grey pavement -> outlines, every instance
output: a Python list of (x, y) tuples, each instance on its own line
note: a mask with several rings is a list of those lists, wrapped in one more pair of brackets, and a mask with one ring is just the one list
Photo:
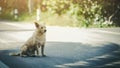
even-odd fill
[(2, 62), (0, 60), (0, 68), (10, 68)]
[(7, 22), (3, 21), (1, 22), (0, 23), (0, 68), (120, 68), (120, 41), (120, 28), (104, 28), (100, 29), (94, 28), (89, 29), (81, 28), (60, 27), (56, 26), (47, 26), (47, 42), (45, 48), (45, 54), (48, 56), (46, 57), (27, 57), (11, 56), (7, 55), (12, 52), (19, 52), (19, 49), (24, 43), (32, 34), (35, 28), (33, 24), (28, 24), (13, 22)]

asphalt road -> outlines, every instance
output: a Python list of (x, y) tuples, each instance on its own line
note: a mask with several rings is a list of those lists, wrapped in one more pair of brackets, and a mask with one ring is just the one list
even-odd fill
[[(47, 42), (45, 48), (45, 54), (48, 56), (46, 57), (27, 57), (11, 56), (7, 55), (12, 52), (19, 52), (19, 49), (24, 42), (31, 36), (34, 30), (34, 26), (26, 24), (25, 25), (17, 24), (6, 23), (2, 23), (0, 26), (0, 68), (120, 68), (120, 28), (98, 29), (93, 28), (91, 29), (80, 29), (76, 28), (52, 27), (48, 27), (47, 38)], [(28, 25), (28, 29), (27, 27)]]

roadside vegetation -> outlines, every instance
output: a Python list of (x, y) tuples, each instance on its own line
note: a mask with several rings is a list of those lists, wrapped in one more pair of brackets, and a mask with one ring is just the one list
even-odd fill
[[(48, 25), (64, 26), (77, 27), (87, 27), (85, 28), (92, 27), (100, 28), (109, 27), (120, 27), (120, 1), (118, 0), (24, 0), (26, 1), (18, 0), (0, 0), (0, 20), (18, 21), (37, 21), (35, 20), (42, 22), (42, 21), (46, 23)], [(38, 18), (40, 19), (37, 19)]]

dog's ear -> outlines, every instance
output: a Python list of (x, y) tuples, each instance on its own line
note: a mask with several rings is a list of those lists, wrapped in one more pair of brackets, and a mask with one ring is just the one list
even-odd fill
[(34, 22), (37, 29), (39, 26), (40, 25), (36, 22)]

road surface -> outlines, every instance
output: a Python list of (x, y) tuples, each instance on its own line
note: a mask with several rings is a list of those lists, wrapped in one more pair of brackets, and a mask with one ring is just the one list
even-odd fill
[(11, 56), (7, 55), (12, 52), (19, 52), (19, 49), (24, 43), (32, 34), (34, 30), (35, 29), (33, 24), (23, 24), (4, 22), (0, 22), (0, 68), (120, 68), (120, 28), (107, 28), (99, 29), (95, 28), (87, 29), (81, 28), (57, 27), (52, 27), (48, 26), (47, 29), (47, 42), (45, 48), (45, 54), (48, 56), (46, 57), (27, 57)]

